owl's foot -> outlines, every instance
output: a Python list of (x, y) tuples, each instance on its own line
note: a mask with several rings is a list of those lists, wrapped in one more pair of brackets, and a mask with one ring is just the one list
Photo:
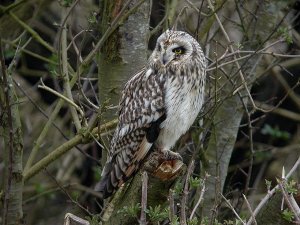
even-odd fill
[(182, 159), (182, 158), (179, 153), (176, 153), (170, 150), (162, 149), (156, 149), (156, 151), (151, 152), (147, 159), (143, 165), (143, 169), (145, 170), (154, 176), (162, 180), (169, 180), (175, 177), (180, 175), (183, 170), (184, 165)]
[(160, 152), (161, 156), (162, 156), (161, 159), (162, 163), (157, 167), (153, 174), (156, 177), (162, 180), (171, 180), (175, 178), (181, 174), (183, 170), (183, 165), (182, 158), (180, 154), (169, 150), (162, 149)]
[(164, 160), (166, 161), (170, 161), (177, 160), (183, 161), (183, 160), (180, 154), (172, 151), (171, 150), (163, 149), (160, 151), (162, 152), (164, 156)]
[[(156, 163), (152, 163), (152, 167), (151, 174), (155, 177), (165, 181), (168, 180), (172, 180), (180, 175), (184, 170), (184, 166), (182, 158), (179, 153), (176, 153), (170, 150), (160, 149), (159, 150), (159, 151), (154, 152), (152, 155), (152, 161)], [(149, 162), (148, 165), (150, 165)]]

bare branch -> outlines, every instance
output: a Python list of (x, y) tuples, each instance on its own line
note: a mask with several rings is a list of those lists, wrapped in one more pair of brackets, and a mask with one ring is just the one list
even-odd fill
[(48, 91), (53, 94), (67, 102), (67, 103), (71, 105), (79, 112), (82, 117), (84, 117), (84, 113), (80, 107), (74, 103), (75, 102), (65, 96), (59, 93), (53, 89), (47, 86), (43, 83), (42, 79), (40, 79), (41, 85), (38, 85), (38, 87), (44, 90)]
[(255, 225), (257, 225), (257, 222), (253, 213), (253, 211), (248, 201), (246, 196), (243, 194), (242, 195), (246, 203), (246, 205), (251, 215), (251, 217), (253, 220)]
[(238, 219), (242, 224), (246, 225), (246, 223), (241, 219), (239, 215), (229, 201), (220, 193), (220, 194), (225, 201), (226, 203)]
[[(68, 151), (70, 150), (77, 145), (86, 141), (85, 136), (81, 134), (79, 134), (74, 137), (68, 141), (61, 145), (56, 149), (55, 149), (49, 154), (39, 161), (29, 169), (28, 170), (24, 172), (24, 180), (25, 182), (31, 178), (33, 176), (49, 165), (52, 162)], [(102, 125), (101, 125), (99, 130), (97, 129), (99, 128), (94, 128), (92, 132), (96, 137), (97, 135), (100, 129), (100, 132), (115, 126), (117, 124), (117, 120), (114, 120)]]
[(284, 186), (285, 180), (284, 178), (283, 180), (278, 182), (279, 187), (283, 195), (284, 199), (287, 204), (289, 209), (293, 212), (296, 222), (300, 223), (300, 209), (297, 203), (292, 195), (288, 194)]
[(148, 183), (148, 176), (146, 171), (144, 171), (142, 175), (142, 192), (141, 207), (140, 224), (141, 225), (147, 225), (146, 217), (147, 203), (147, 199)]
[(203, 199), (203, 198), (205, 191), (206, 186), (205, 185), (206, 179), (209, 175), (206, 173), (204, 178), (203, 179), (202, 187), (201, 189), (199, 198), (197, 202), (192, 211), (189, 219), (192, 220), (192, 218), (193, 218), (196, 211)]
[(187, 173), (186, 176), (185, 183), (183, 191), (182, 199), (181, 200), (180, 223), (182, 225), (186, 225), (187, 223), (186, 215), (186, 211), (187, 199), (189, 191), (189, 181), (192, 173), (194, 169), (194, 159), (192, 159), (188, 167)]
[[(272, 197), (276, 190), (278, 190), (279, 186), (280, 185), (276, 185), (273, 189), (268, 192), (266, 196), (262, 199), (255, 209), (253, 213), (253, 215), (255, 218), (258, 213), (271, 197)], [(300, 157), (299, 157), (289, 172), (286, 176), (286, 179), (288, 179), (296, 170), (300, 164)], [(253, 221), (252, 216), (247, 223), (247, 225), (251, 225)]]

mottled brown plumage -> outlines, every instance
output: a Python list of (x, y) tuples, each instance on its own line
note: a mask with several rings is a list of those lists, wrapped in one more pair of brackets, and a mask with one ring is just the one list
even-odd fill
[(171, 151), (176, 142), (190, 127), (196, 118), (203, 105), (206, 62), (202, 49), (195, 39), (185, 32), (168, 30), (158, 38), (156, 47), (149, 59), (148, 64), (145, 68), (132, 77), (126, 84), (124, 88), (119, 106), (119, 122), (113, 138), (111, 142), (110, 153), (108, 160), (103, 170), (101, 181), (97, 184), (95, 189), (103, 194), (104, 198), (109, 197), (114, 191), (134, 174), (140, 167), (142, 161), (150, 150), (162, 151), (166, 154), (167, 158), (180, 158), (180, 155)]

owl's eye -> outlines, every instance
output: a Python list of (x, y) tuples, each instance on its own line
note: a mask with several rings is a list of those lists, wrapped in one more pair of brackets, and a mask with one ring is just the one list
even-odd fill
[(176, 48), (175, 48), (171, 51), (173, 52), (177, 55), (179, 55), (184, 54), (185, 50), (183, 47), (178, 47)]

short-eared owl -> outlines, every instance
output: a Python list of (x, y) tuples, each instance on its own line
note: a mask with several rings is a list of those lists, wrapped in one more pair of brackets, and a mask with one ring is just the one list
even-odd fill
[(180, 158), (179, 154), (171, 151), (176, 142), (191, 126), (203, 105), (204, 93), (206, 62), (205, 57), (201, 48), (197, 41), (191, 36), (185, 32), (168, 30), (158, 38), (156, 46), (146, 66), (126, 83), (119, 105), (119, 122), (112, 140), (109, 158), (103, 170), (101, 181), (97, 184), (95, 189), (103, 194), (103, 199), (108, 197), (138, 170), (142, 161), (151, 150), (162, 151), (172, 159), (176, 158)]

